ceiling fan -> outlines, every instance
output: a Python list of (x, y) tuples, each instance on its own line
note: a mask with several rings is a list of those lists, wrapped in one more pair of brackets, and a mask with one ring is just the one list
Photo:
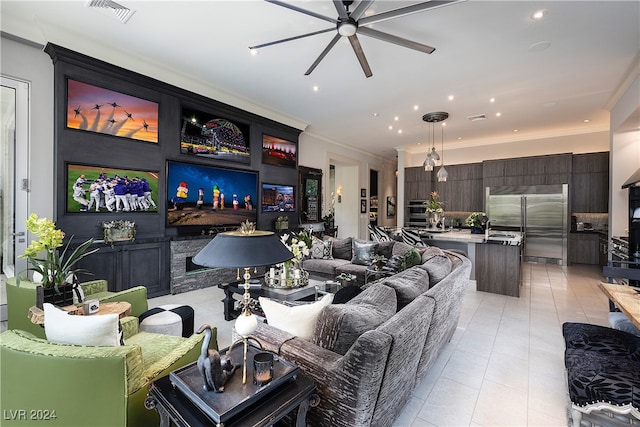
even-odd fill
[(364, 35), (404, 47), (431, 54), (436, 48), (418, 42), (412, 41), (367, 27), (369, 25), (434, 8), (445, 6), (460, 2), (465, 0), (440, 1), (436, 0), (420, 3), (385, 12), (363, 17), (368, 8), (373, 4), (374, 0), (361, 0), (351, 13), (348, 8), (355, 2), (350, 0), (332, 0), (338, 13), (338, 19), (329, 17), (277, 0), (264, 0), (270, 3), (280, 6), (320, 19), (333, 23), (334, 27), (249, 47), (250, 50), (255, 50), (260, 48), (337, 30), (337, 33), (305, 73), (305, 75), (309, 75), (342, 37), (347, 37), (367, 78), (372, 76), (372, 72), (359, 41), (357, 34)]

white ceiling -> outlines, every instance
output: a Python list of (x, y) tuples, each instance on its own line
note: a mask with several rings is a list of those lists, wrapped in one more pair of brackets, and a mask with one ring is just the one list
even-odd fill
[[(360, 35), (360, 42), (374, 75), (366, 79), (346, 38), (341, 39), (309, 77), (303, 75), (336, 33), (330, 32), (264, 48), (254, 57), (247, 47), (331, 27), (331, 23), (263, 1), (118, 1), (136, 12), (125, 25), (105, 11), (86, 8), (86, 1), (0, 1), (2, 31), (43, 44), (50, 42), (132, 69), (153, 69), (152, 77), (178, 75), (242, 100), (234, 105), (293, 124), (316, 136), (359, 148), (386, 158), (394, 158), (398, 146), (415, 153), (428, 150), (429, 125), (422, 121), (422, 115), (433, 110), (450, 112), (444, 137), (446, 148), (609, 130), (609, 111), (640, 50), (640, 1), (467, 1), (377, 23), (372, 28), (435, 47), (436, 51), (430, 55)], [(302, 0), (288, 2), (334, 19), (338, 15), (331, 0)], [(367, 13), (372, 14), (420, 2), (376, 0)], [(533, 21), (531, 14), (540, 9), (547, 11), (543, 21)], [(471, 122), (466, 117), (485, 113), (487, 120)], [(536, 44), (548, 42), (549, 48), (537, 51)], [(637, 113), (629, 125), (638, 127)]]

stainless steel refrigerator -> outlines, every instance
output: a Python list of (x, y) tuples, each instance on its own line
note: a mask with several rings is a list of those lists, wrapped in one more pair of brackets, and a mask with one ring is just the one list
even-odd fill
[(568, 184), (552, 185), (520, 186), (486, 187), (486, 211), (492, 230), (519, 231), (523, 236), (522, 256), (525, 261), (545, 262), (563, 265), (567, 265), (568, 209)]

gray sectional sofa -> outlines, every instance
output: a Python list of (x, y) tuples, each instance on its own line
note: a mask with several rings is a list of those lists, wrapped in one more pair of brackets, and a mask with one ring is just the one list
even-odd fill
[[(311, 257), (302, 261), (302, 268), (312, 276), (329, 279), (334, 279), (342, 273), (348, 273), (356, 276), (356, 284), (360, 286), (364, 285), (366, 270), (373, 260), (373, 255), (383, 255), (388, 260), (394, 257), (401, 257), (414, 247), (405, 243), (397, 241), (375, 242), (356, 239), (349, 237), (340, 239), (340, 238), (327, 237), (322, 243), (326, 246), (324, 251), (318, 250), (316, 246), (321, 243), (316, 239), (314, 240)], [(425, 252), (425, 248), (414, 248), (419, 251), (421, 255)]]
[(471, 270), (470, 260), (459, 254), (434, 248), (423, 263), (368, 285), (364, 291), (344, 304), (333, 304), (323, 308), (316, 322), (312, 339), (304, 340), (267, 324), (259, 324), (255, 335), (265, 347), (297, 365), (301, 371), (314, 380), (320, 399), (319, 405), (310, 409), (307, 419), (309, 426), (342, 426), (346, 427), (371, 426), (382, 427), (391, 425), (409, 399), (412, 390), (431, 368), (442, 349), (451, 338), (457, 326)]

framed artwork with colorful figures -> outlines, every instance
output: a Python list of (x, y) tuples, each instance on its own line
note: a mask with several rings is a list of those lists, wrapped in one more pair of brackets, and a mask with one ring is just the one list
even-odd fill
[(66, 124), (67, 128), (154, 143), (158, 143), (158, 103), (78, 81), (67, 79), (67, 105)]

